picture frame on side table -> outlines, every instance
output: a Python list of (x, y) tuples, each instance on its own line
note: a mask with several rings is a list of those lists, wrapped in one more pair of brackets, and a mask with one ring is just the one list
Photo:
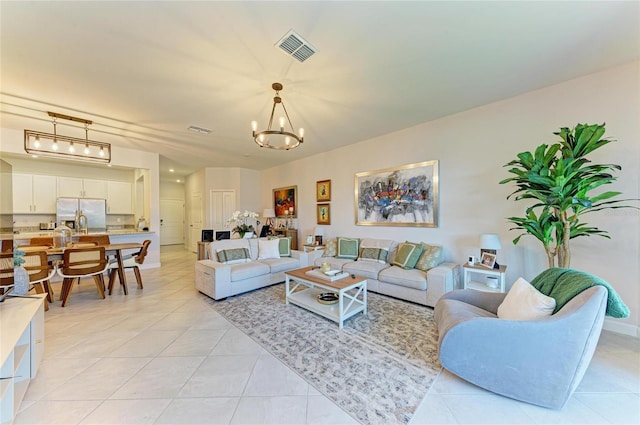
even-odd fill
[(293, 218), (297, 217), (297, 186), (291, 186), (273, 189), (273, 197), (275, 216), (281, 218)]
[(355, 225), (362, 225), (422, 227), (438, 227), (438, 203), (439, 193), (438, 160), (432, 160), (423, 162), (355, 174)]
[(316, 202), (326, 202), (331, 200), (331, 180), (316, 181)]
[(317, 224), (322, 225), (330, 225), (330, 204), (326, 203), (327, 204), (323, 203), (324, 204), (317, 204)]
[(488, 252), (483, 252), (481, 257), (480, 264), (481, 265), (487, 268), (493, 269), (495, 265), (496, 259), (496, 255)]

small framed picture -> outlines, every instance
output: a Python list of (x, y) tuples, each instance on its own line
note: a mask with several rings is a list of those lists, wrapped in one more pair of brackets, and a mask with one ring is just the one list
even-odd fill
[(316, 181), (316, 202), (326, 202), (331, 200), (331, 180), (325, 180), (321, 181)]
[(317, 224), (324, 225), (329, 225), (330, 223), (330, 204), (326, 203), (328, 204), (317, 204)]
[(483, 252), (481, 257), (480, 264), (485, 267), (493, 269), (495, 265), (496, 259), (496, 255), (488, 252)]

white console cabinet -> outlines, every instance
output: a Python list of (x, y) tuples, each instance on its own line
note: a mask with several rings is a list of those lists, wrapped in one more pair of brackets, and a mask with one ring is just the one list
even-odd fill
[(12, 421), (22, 401), (30, 380), (35, 377), (44, 353), (44, 294), (28, 298), (10, 297), (0, 304), (0, 377), (0, 422), (4, 424)]

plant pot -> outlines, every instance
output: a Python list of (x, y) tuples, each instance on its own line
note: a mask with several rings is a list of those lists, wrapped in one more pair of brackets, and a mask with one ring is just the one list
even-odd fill
[(17, 266), (19, 267), (14, 267), (14, 288), (13, 293), (17, 295), (25, 295), (29, 292), (30, 286), (29, 275), (26, 269), (21, 266)]

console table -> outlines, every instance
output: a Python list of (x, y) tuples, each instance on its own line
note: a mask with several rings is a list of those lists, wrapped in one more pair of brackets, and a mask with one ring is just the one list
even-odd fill
[(26, 297), (14, 297), (8, 296), (0, 305), (0, 337), (2, 341), (0, 348), (0, 423), (12, 421), (22, 401), (30, 381), (35, 377), (44, 353), (44, 302), (45, 294), (39, 294)]

